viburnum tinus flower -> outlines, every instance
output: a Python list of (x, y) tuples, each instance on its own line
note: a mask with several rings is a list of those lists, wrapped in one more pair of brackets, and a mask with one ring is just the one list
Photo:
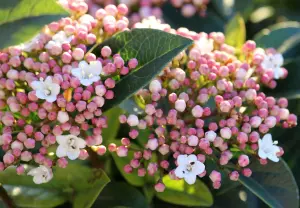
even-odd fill
[(80, 150), (84, 148), (85, 148), (86, 144), (85, 140), (82, 139), (73, 135), (61, 135), (56, 137), (56, 140), (59, 146), (57, 147), (56, 154), (59, 158), (68, 156), (67, 157), (71, 160), (74, 160), (78, 158), (80, 154)]
[[(254, 41), (248, 41), (241, 47), (242, 55), (236, 57), (235, 48), (225, 43), (225, 36), (221, 33), (196, 33), (185, 28), (175, 30), (165, 24), (143, 20), (135, 24), (134, 27), (145, 28), (159, 28), (163, 31), (183, 36), (194, 40), (193, 46), (177, 55), (149, 85), (135, 94), (134, 100), (138, 102), (141, 109), (138, 116), (131, 113), (122, 115), (118, 118), (123, 125), (127, 123), (130, 128), (127, 138), (121, 139), (122, 145), (110, 144), (108, 149), (112, 152), (126, 149), (126, 154), (120, 154), (123, 158), (131, 148), (131, 143), (142, 135), (143, 139), (147, 134), (147, 139), (143, 150), (132, 149), (134, 155), (130, 163), (123, 168), (125, 172), (141, 176), (150, 175), (164, 175), (169, 174), (171, 179), (181, 178), (191, 185), (197, 180), (197, 175), (201, 177), (208, 175), (215, 190), (221, 187), (222, 175), (219, 169), (230, 168), (229, 179), (237, 181), (240, 174), (250, 178), (252, 173), (251, 166), (252, 161), (259, 160), (262, 165), (268, 164), (268, 159), (274, 162), (278, 162), (284, 151), (272, 141), (270, 130), (275, 127), (291, 128), (297, 125), (297, 117), (287, 109), (288, 101), (285, 97), (277, 99), (262, 92), (261, 87), (276, 88), (277, 70), (282, 70), (283, 74), (278, 77), (282, 79), (287, 76), (287, 71), (281, 67), (283, 61), (276, 50), (257, 48)], [(214, 161), (217, 165), (215, 170), (208, 172), (205, 168), (205, 160)], [(279, 57), (279, 62), (268, 64), (266, 53)], [(156, 162), (151, 161), (152, 156), (161, 159)], [(161, 184), (162, 178), (158, 178), (157, 184)], [(235, 152), (230, 151), (235, 148)]]
[(197, 176), (204, 172), (205, 168), (204, 164), (199, 161), (198, 161), (196, 156), (192, 154), (193, 155), (179, 155), (177, 159), (177, 162), (178, 166), (175, 170), (175, 175), (179, 178), (184, 178), (185, 181), (189, 184), (194, 184), (196, 180)]
[(60, 86), (56, 83), (53, 82), (52, 77), (48, 76), (44, 81), (43, 78), (40, 78), (40, 81), (35, 81), (31, 82), (31, 85), (32, 87), (35, 91), (36, 96), (40, 99), (43, 99), (49, 102), (54, 102), (57, 98), (57, 96), (60, 92)]
[(31, 169), (28, 173), (28, 175), (33, 176), (33, 179), (34, 183), (39, 184), (46, 183), (50, 181), (52, 179), (53, 175), (52, 170), (50, 168), (43, 165), (40, 165), (39, 167)]
[(258, 144), (258, 149), (259, 147), (258, 153), (259, 157), (263, 159), (269, 159), (274, 162), (278, 162), (279, 160), (278, 156), (276, 155), (280, 152), (280, 148), (276, 145), (277, 143), (278, 142), (273, 142), (271, 134), (267, 134), (261, 139), (259, 139)]
[(106, 101), (114, 98), (115, 77), (121, 78), (137, 67), (139, 61), (134, 58), (127, 62), (123, 60), (120, 54), (113, 54), (110, 46), (103, 46), (99, 48), (100, 52), (97, 56), (86, 48), (96, 45), (97, 40), (104, 40), (121, 31), (128, 30), (128, 20), (125, 16), (128, 10), (125, 5), (111, 6), (97, 10), (96, 17), (86, 14), (88, 6), (84, 1), (60, 1), (73, 15), (49, 24), (32, 40), (22, 45), (8, 48), (0, 51), (0, 69), (1, 73), (0, 88), (0, 118), (1, 124), (0, 145), (5, 154), (0, 163), (0, 172), (11, 166), (16, 166), (17, 175), (25, 173), (23, 163), (38, 167), (33, 169), (27, 173), (32, 176), (35, 183), (45, 183), (52, 179), (52, 166), (65, 168), (70, 160), (78, 159), (83, 160), (89, 157), (87, 148), (91, 148), (100, 155), (104, 154), (106, 149), (102, 144), (102, 130), (107, 127), (107, 117), (103, 115), (102, 108)]

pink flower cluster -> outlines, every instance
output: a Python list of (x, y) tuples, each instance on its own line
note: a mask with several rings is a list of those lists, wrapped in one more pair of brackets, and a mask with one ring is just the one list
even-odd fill
[(0, 51), (0, 127), (1, 131), (0, 146), (5, 153), (0, 163), (0, 172), (10, 166), (17, 166), (17, 174), (24, 173), (24, 164), (38, 165), (42, 166), (28, 173), (35, 177), (34, 182), (39, 183), (47, 182), (52, 178), (51, 167), (57, 165), (62, 168), (66, 167), (68, 162), (67, 158), (73, 160), (77, 158), (85, 160), (88, 156), (85, 146), (97, 146), (102, 150), (106, 148), (102, 145), (102, 129), (107, 127), (107, 119), (102, 113), (101, 108), (107, 99), (113, 99), (115, 95), (113, 91), (116, 82), (113, 77), (121, 77), (127, 74), (136, 67), (138, 63), (136, 59), (131, 59), (127, 64), (119, 54), (113, 54), (109, 46), (104, 46), (101, 50), (101, 56), (97, 57), (87, 49), (91, 46), (100, 43), (114, 34), (127, 29), (128, 21), (126, 17), (127, 7), (123, 4), (117, 6), (110, 5), (96, 12), (96, 18), (86, 14), (88, 8), (85, 2), (69, 1), (67, 5), (74, 15), (70, 18), (65, 18), (47, 25), (39, 35), (27, 43)]
[(129, 14), (130, 23), (134, 24), (135, 23), (140, 21), (144, 18), (151, 16), (155, 16), (157, 18), (162, 19), (162, 12), (161, 8), (164, 4), (169, 3), (174, 7), (181, 10), (181, 13), (183, 16), (188, 18), (194, 16), (197, 12), (201, 17), (206, 15), (207, 4), (211, 1), (209, 0), (169, 0), (171, 1), (163, 0), (140, 0), (142, 1), (134, 0), (123, 0), (119, 1), (109, 0), (87, 0), (90, 10), (90, 14), (94, 14), (97, 9), (102, 6), (105, 6), (109, 4), (116, 4), (117, 2), (125, 4), (128, 6), (130, 15)]
[[(263, 93), (260, 89), (264, 86), (272, 88), (276, 86), (276, 79), (284, 79), (287, 75), (287, 70), (281, 67), (283, 60), (282, 56), (273, 49), (264, 50), (256, 47), (255, 41), (247, 41), (241, 49), (241, 54), (237, 57), (233, 47), (225, 43), (225, 36), (221, 33), (196, 33), (185, 28), (175, 30), (151, 18), (137, 23), (138, 27), (155, 28), (194, 39), (194, 45), (174, 58), (158, 77), (151, 81), (148, 87), (139, 91), (135, 96), (144, 113), (139, 115), (121, 115), (119, 119), (121, 124), (128, 125), (131, 129), (127, 138), (121, 138), (122, 145), (110, 144), (108, 149), (121, 157), (128, 156), (128, 151), (133, 151), (134, 155), (129, 164), (123, 168), (126, 173), (136, 174), (141, 177), (148, 175), (153, 176), (169, 174), (172, 179), (184, 178), (187, 183), (194, 184), (197, 176), (202, 177), (208, 174), (216, 190), (221, 186), (221, 173), (215, 170), (207, 174), (205, 167), (205, 160), (213, 160), (217, 165), (230, 169), (229, 178), (236, 181), (241, 173), (250, 178), (252, 170), (248, 167), (252, 160), (259, 160), (262, 165), (267, 164), (268, 159), (277, 163), (284, 150), (273, 142), (270, 130), (276, 126), (287, 128), (297, 126), (297, 117), (287, 109), (288, 103), (286, 98), (276, 99)], [(147, 140), (143, 149), (138, 150), (130, 146), (137, 139)], [(164, 186), (160, 177), (155, 186), (156, 191), (163, 191)], [(149, 132), (147, 138), (140, 138), (145, 132)]]

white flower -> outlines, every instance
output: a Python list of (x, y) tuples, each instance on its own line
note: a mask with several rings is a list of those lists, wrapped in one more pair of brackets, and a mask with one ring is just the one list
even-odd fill
[(276, 145), (274, 144), (277, 144), (277, 141), (273, 142), (271, 134), (266, 134), (261, 140), (260, 138), (258, 142), (259, 148), (258, 153), (259, 157), (263, 159), (267, 159), (267, 158), (274, 162), (278, 162), (279, 160), (279, 159), (276, 154), (279, 152), (280, 152), (280, 148)]
[(41, 165), (38, 167), (30, 170), (27, 175), (33, 176), (33, 182), (36, 184), (40, 184), (49, 182), (52, 179), (53, 175), (52, 170), (45, 166)]
[(51, 40), (47, 43), (45, 47), (46, 49), (50, 49), (54, 46), (56, 45), (60, 46), (65, 43), (70, 43), (73, 38), (73, 36), (68, 37), (64, 31), (61, 31), (57, 33), (52, 37), (52, 40)]
[(205, 165), (199, 161), (198, 161), (196, 156), (193, 154), (191, 155), (179, 155), (177, 159), (177, 162), (178, 166), (175, 171), (175, 175), (179, 178), (184, 178), (185, 181), (189, 184), (193, 184), (196, 182), (196, 178), (199, 174), (203, 173), (205, 169)]
[(278, 53), (276, 54), (270, 54), (264, 55), (264, 59), (261, 65), (265, 70), (273, 70), (275, 80), (281, 78), (284, 74), (284, 72), (282, 68), (281, 67), (283, 64), (284, 60), (282, 55)]
[(196, 46), (200, 52), (201, 54), (202, 55), (207, 54), (213, 51), (214, 46), (213, 44), (213, 40), (211, 39), (209, 39), (205, 37), (201, 37), (200, 39), (195, 42)]
[(161, 23), (161, 20), (156, 18), (155, 16), (150, 16), (146, 18), (145, 18), (140, 22), (136, 23), (134, 26), (134, 28), (149, 28), (153, 29), (164, 30), (169, 28), (170, 27), (166, 24)]
[(44, 99), (49, 102), (53, 102), (57, 99), (57, 95), (58, 95), (60, 91), (60, 87), (59, 84), (53, 82), (51, 76), (48, 76), (45, 80), (41, 79), (39, 80), (41, 81), (35, 81), (31, 82), (32, 89), (33, 88), (36, 92), (36, 96), (41, 99)]
[(81, 61), (79, 64), (78, 68), (75, 68), (71, 70), (72, 75), (78, 78), (80, 81), (82, 85), (87, 86), (91, 85), (91, 84), (100, 80), (100, 74), (102, 71), (102, 65), (100, 61), (91, 61), (89, 65), (86, 61)]
[(35, 46), (39, 43), (41, 36), (41, 34), (38, 34), (29, 41), (20, 45), (20, 47), (23, 51), (27, 52), (31, 52)]
[(86, 141), (81, 138), (77, 137), (73, 135), (62, 135), (56, 137), (56, 140), (59, 145), (56, 151), (56, 155), (61, 158), (67, 156), (70, 160), (74, 160), (79, 157), (80, 153), (80, 149), (84, 148), (86, 145)]

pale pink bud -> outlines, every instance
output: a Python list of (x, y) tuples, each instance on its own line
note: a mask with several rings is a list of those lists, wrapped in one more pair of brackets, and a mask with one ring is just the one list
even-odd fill
[(188, 145), (191, 146), (197, 146), (199, 141), (198, 137), (194, 135), (192, 135), (188, 137)]
[(157, 183), (154, 187), (157, 193), (158, 192), (163, 192), (165, 189), (165, 185), (162, 183)]
[(249, 157), (246, 155), (240, 155), (238, 159), (238, 162), (239, 166), (243, 167), (247, 167), (245, 166), (249, 165)]
[(221, 180), (221, 173), (217, 171), (213, 170), (209, 176), (209, 177), (213, 183), (218, 182), (222, 181)]
[(13, 163), (15, 158), (14, 158), (13, 154), (9, 153), (6, 153), (3, 157), (3, 162), (8, 165), (9, 165)]
[(220, 131), (221, 137), (225, 139), (230, 139), (232, 135), (232, 133), (230, 129), (231, 128), (226, 127), (224, 129), (223, 127)]
[(124, 146), (119, 146), (121, 147), (118, 147), (116, 151), (118, 156), (121, 157), (126, 157), (128, 153), (128, 149)]
[(192, 115), (196, 118), (200, 118), (203, 114), (203, 108), (201, 106), (197, 105), (192, 109)]
[(59, 111), (57, 116), (57, 120), (61, 123), (65, 123), (69, 120), (69, 116), (67, 112), (63, 111)]
[(186, 102), (183, 100), (180, 99), (176, 101), (175, 104), (175, 109), (180, 112), (183, 112), (185, 110), (186, 106)]
[(275, 126), (277, 122), (276, 117), (272, 116), (268, 116), (264, 121), (265, 124), (270, 128), (276, 127)]
[(258, 128), (262, 122), (262, 118), (258, 116), (253, 116), (250, 120), (250, 125), (254, 128)]
[(162, 88), (161, 84), (158, 80), (154, 79), (156, 80), (153, 80), (150, 82), (149, 89), (152, 93), (159, 93), (159, 92)]
[(248, 89), (245, 94), (246, 99), (251, 101), (255, 99), (257, 95), (257, 94), (256, 90), (252, 89)]
[(231, 109), (231, 105), (229, 101), (224, 101), (220, 102), (220, 108), (221, 112), (228, 113)]
[(127, 122), (129, 126), (137, 126), (139, 124), (139, 120), (137, 116), (132, 114), (128, 116), (130, 117), (127, 118)]
[(151, 139), (149, 139), (147, 143), (147, 147), (153, 151), (158, 147), (158, 140), (155, 138)]
[(205, 137), (208, 141), (213, 142), (216, 138), (217, 134), (213, 131), (209, 131), (205, 133)]

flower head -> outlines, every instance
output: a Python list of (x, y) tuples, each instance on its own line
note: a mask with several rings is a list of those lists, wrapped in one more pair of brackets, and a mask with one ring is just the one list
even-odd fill
[(87, 86), (91, 85), (91, 84), (100, 80), (100, 74), (102, 70), (102, 65), (100, 61), (91, 61), (89, 65), (86, 61), (81, 61), (79, 64), (78, 68), (74, 68), (71, 72), (73, 76), (77, 77), (82, 85)]
[(185, 181), (189, 184), (193, 184), (196, 182), (196, 178), (199, 174), (203, 173), (205, 169), (205, 165), (199, 161), (198, 161), (196, 156), (193, 154), (191, 155), (179, 155), (177, 159), (178, 166), (175, 171), (175, 175), (179, 178), (184, 178)]
[(70, 160), (74, 160), (79, 157), (80, 153), (80, 149), (84, 148), (86, 145), (86, 141), (81, 138), (77, 137), (73, 135), (62, 135), (56, 137), (57, 142), (59, 145), (56, 151), (56, 155), (61, 158), (67, 156)]
[(211, 39), (205, 38), (207, 37), (203, 37), (201, 38), (197, 41), (195, 42), (196, 44), (196, 46), (199, 50), (202, 55), (207, 54), (213, 51), (214, 46), (213, 44), (213, 40)]
[(284, 72), (282, 68), (281, 67), (283, 64), (284, 60), (282, 55), (278, 53), (276, 54), (270, 54), (264, 55), (264, 59), (261, 65), (265, 70), (273, 70), (275, 80), (281, 78), (284, 74)]
[(64, 31), (61, 31), (57, 33), (52, 37), (52, 40), (51, 40), (47, 43), (45, 47), (46, 49), (50, 49), (55, 45), (61, 46), (62, 44), (66, 43), (70, 43), (73, 37), (73, 36), (68, 37)]
[(33, 81), (31, 84), (32, 88), (36, 91), (36, 96), (41, 99), (44, 99), (49, 102), (54, 102), (57, 98), (58, 93), (59, 95), (60, 90), (60, 86), (52, 81), (52, 77), (50, 76), (48, 76), (45, 80), (41, 79), (40, 81)]
[(266, 134), (263, 138), (258, 140), (259, 149), (258, 153), (259, 157), (263, 159), (267, 159), (267, 158), (274, 162), (278, 162), (279, 160), (279, 159), (276, 154), (280, 152), (280, 148), (276, 145), (275, 146), (276, 142), (273, 142), (271, 134)]
[(41, 165), (38, 167), (30, 170), (27, 175), (33, 176), (33, 182), (36, 184), (40, 184), (49, 182), (52, 179), (53, 175), (52, 170), (49, 168), (43, 165)]

